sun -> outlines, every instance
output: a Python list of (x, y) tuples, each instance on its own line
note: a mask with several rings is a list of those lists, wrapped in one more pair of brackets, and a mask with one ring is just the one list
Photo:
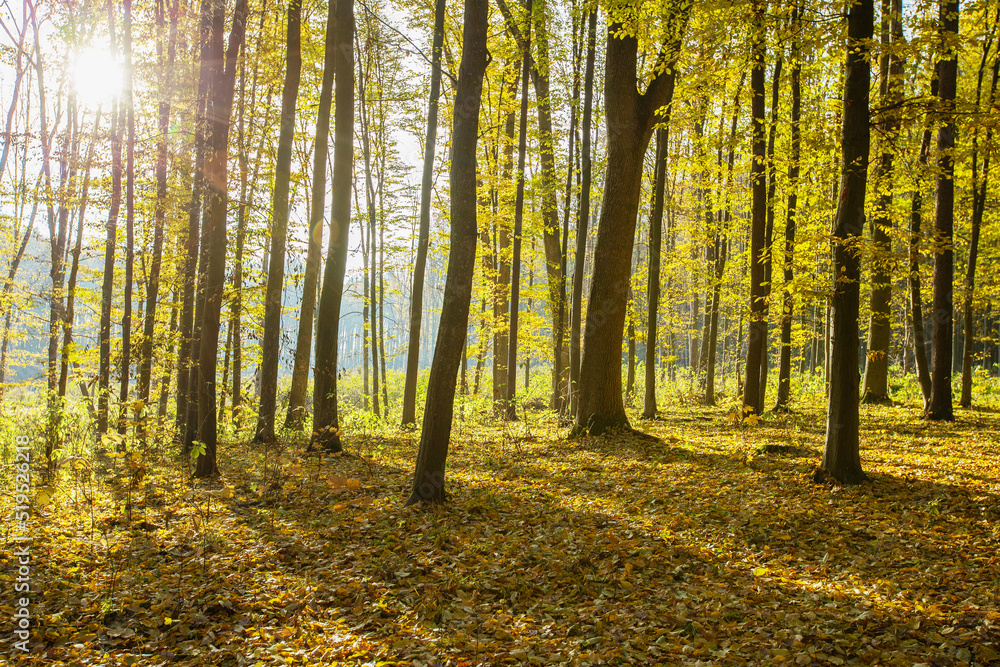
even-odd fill
[(109, 51), (94, 46), (78, 53), (71, 66), (70, 73), (72, 84), (79, 100), (82, 105), (93, 108), (99, 105), (108, 107), (115, 96), (120, 94), (122, 87), (122, 68)]

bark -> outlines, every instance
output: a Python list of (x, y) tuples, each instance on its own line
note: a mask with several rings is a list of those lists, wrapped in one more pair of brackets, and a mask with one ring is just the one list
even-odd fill
[[(173, 66), (175, 58), (179, 2), (175, 0), (171, 8), (166, 60), (163, 60), (163, 46), (161, 41), (157, 46), (161, 70), (161, 86), (158, 113), (159, 140), (157, 146), (156, 179), (156, 199), (154, 217), (153, 249), (147, 288), (142, 344), (140, 355), (139, 398), (147, 405), (150, 401), (150, 389), (152, 373), (153, 343), (163, 245), (165, 217), (167, 202), (168, 148)], [(164, 15), (166, 0), (158, 0), (156, 9), (158, 30), (164, 30)]]
[(578, 408), (578, 399), (581, 351), (581, 334), (583, 279), (585, 270), (586, 246), (590, 213), (590, 203), (592, 172), (591, 146), (593, 95), (597, 11), (595, 6), (589, 13), (587, 21), (588, 25), (587, 50), (584, 85), (584, 102), (582, 118), (581, 158), (581, 186), (577, 217), (576, 246), (574, 265), (570, 330), (570, 414), (576, 415)]
[(263, 442), (273, 440), (275, 436), (278, 368), (280, 364), (282, 295), (284, 284), (284, 270), (288, 224), (292, 150), (294, 137), (296, 105), (301, 73), (301, 26), (302, 0), (289, 0), (285, 52), (286, 68), (281, 107), (272, 206), (272, 224), (270, 230), (270, 253), (265, 294), (260, 381), (260, 396), (256, 440)]
[(657, 314), (659, 303), (660, 281), (660, 266), (663, 208), (666, 177), (667, 129), (659, 129), (656, 133), (656, 150), (653, 191), (653, 203), (649, 224), (649, 249), (645, 351), (643, 419), (654, 419), (657, 415), (655, 380), (656, 365), (653, 351), (656, 347), (657, 333)]
[(794, 304), (794, 296), (792, 291), (794, 250), (797, 220), (798, 189), (801, 152), (801, 130), (800, 126), (801, 106), (801, 85), (800, 38), (801, 34), (800, 7), (796, 2), (792, 17), (793, 42), (791, 48), (791, 60), (790, 79), (792, 103), (790, 124), (791, 150), (788, 172), (788, 193), (783, 261), (783, 298), (781, 328), (781, 343), (779, 357), (779, 371), (775, 412), (787, 411), (790, 397), (791, 349), (791, 335)]
[[(368, 227), (368, 254), (365, 259), (370, 259), (370, 271), (366, 271), (366, 277), (365, 294), (366, 308), (371, 316), (365, 318), (365, 341), (371, 350), (372, 394), (372, 408), (375, 415), (380, 415), (380, 376), (377, 320), (379, 303), (377, 297), (377, 268), (376, 231), (378, 224), (375, 207), (375, 192), (373, 184), (369, 135), (370, 131), (366, 91), (367, 82), (360, 55), (358, 61), (358, 91), (360, 95), (360, 119), (365, 181), (365, 198)], [(362, 50), (355, 34), (355, 47), (359, 54)], [(370, 58), (372, 52), (368, 49), (365, 55)]]
[(743, 405), (745, 414), (759, 414), (764, 390), (761, 386), (760, 366), (765, 355), (766, 319), (766, 300), (764, 259), (767, 213), (767, 185), (765, 181), (766, 140), (765, 127), (765, 53), (766, 31), (764, 24), (764, 5), (762, 0), (753, 0), (754, 41), (751, 48), (752, 136), (752, 157), (750, 173), (752, 206), (750, 264), (750, 311)]
[(605, 105), (609, 137), (604, 199), (598, 229), (584, 340), (584, 352), (580, 370), (580, 386), (574, 433), (598, 435), (610, 429), (630, 428), (623, 404), (621, 363), (623, 331), (644, 157), (656, 121), (655, 112), (670, 101), (670, 78), (664, 73), (675, 68), (691, 4), (680, 2), (671, 8), (671, 33), (661, 55), (667, 68), (655, 76), (641, 95), (637, 89), (637, 39), (626, 32), (624, 25), (615, 21), (609, 25), (606, 54)]
[(451, 192), (451, 247), (439, 331), (429, 378), (424, 420), (411, 491), (407, 504), (422, 502), (440, 502), (445, 500), (445, 466), (452, 423), (456, 380), (466, 337), (477, 241), (476, 198), (476, 150), (483, 79), (488, 59), (487, 44), (487, 0), (465, 0), (462, 59), (456, 91), (450, 176)]
[(329, 2), (326, 30), (323, 77), (320, 92), (315, 141), (313, 171), (313, 186), (310, 208), (309, 237), (302, 298), (287, 417), (284, 427), (299, 430), (305, 425), (305, 399), (307, 390), (309, 362), (311, 355), (312, 339), (321, 255), (326, 189), (327, 162), (336, 42), (334, 37), (336, 29), (336, 2)]
[[(497, 329), (494, 338), (493, 388), (494, 412), (499, 416), (504, 413), (507, 393), (507, 368), (509, 337), (508, 322), (510, 310), (509, 290), (510, 286), (511, 263), (506, 257), (506, 251), (511, 247), (511, 228), (505, 217), (497, 217), (497, 258), (498, 266), (496, 282), (494, 289), (494, 319)], [(508, 182), (513, 166), (513, 157), (515, 122), (515, 113), (511, 109), (506, 116), (505, 125), (504, 168), (501, 176), (502, 182)], [(515, 77), (515, 87), (520, 79)]]
[(893, 197), (894, 157), (900, 120), (894, 108), (902, 99), (901, 79), (903, 64), (899, 51), (903, 39), (901, 19), (902, 5), (900, 0), (882, 0), (882, 43), (880, 104), (886, 110), (880, 124), (882, 148), (874, 177), (879, 194), (871, 226), (872, 242), (870, 315), (866, 365), (863, 381), (862, 400), (866, 403), (886, 403), (890, 401), (888, 393), (888, 368), (891, 333), (891, 233), (893, 225), (891, 210)]
[[(527, 120), (528, 102), (528, 78), (530, 71), (530, 60), (532, 9), (532, 0), (528, 0), (526, 9), (528, 30), (527, 35), (522, 42), (522, 58), (521, 91), (518, 142), (518, 162), (516, 176), (517, 183), (514, 216), (514, 226), (512, 244), (509, 333), (507, 353), (507, 374), (505, 404), (505, 419), (516, 420), (516, 384), (519, 311), (521, 249), (524, 200)], [(513, 25), (509, 19), (508, 24)]]
[(938, 32), (945, 51), (937, 64), (938, 93), (937, 98), (940, 122), (937, 135), (937, 189), (935, 213), (935, 254), (933, 284), (933, 340), (931, 396), (927, 412), (929, 420), (953, 421), (952, 391), (953, 293), (954, 259), (953, 238), (954, 216), (954, 153), (956, 138), (955, 104), (958, 68), (958, 58), (954, 44), (959, 28), (959, 0), (941, 0)]
[(355, 28), (353, 0), (337, 0), (334, 67), (335, 93), (334, 142), (330, 242), (320, 299), (316, 337), (316, 357), (314, 375), (314, 408), (313, 433), (310, 447), (318, 447), (335, 452), (342, 450), (339, 432), (337, 394), (337, 344), (342, 297), (346, 267), (351, 205), (351, 184), (353, 177), (354, 93), (354, 68), (353, 37)]
[[(973, 134), (971, 151), (973, 196), (971, 222), (971, 236), (969, 244), (969, 256), (963, 296), (963, 315), (965, 330), (962, 363), (960, 406), (967, 408), (972, 405), (972, 375), (975, 317), (973, 302), (979, 242), (987, 197), (991, 154), (988, 150), (984, 152), (981, 181), (978, 173), (978, 132)], [(976, 111), (980, 109), (982, 82), (988, 54), (997, 25), (1000, 21), (999, 9), (991, 33), (984, 50), (977, 80)], [(998, 80), (1000, 73), (1000, 58), (995, 57), (994, 62), (991, 87), (988, 104), (991, 108), (995, 105)], [(986, 132), (984, 144), (990, 147), (992, 139), (992, 126)]]
[[(727, 173), (725, 185), (725, 202), (724, 211), (720, 213), (722, 220), (722, 228), (716, 235), (715, 244), (716, 248), (715, 257), (716, 257), (709, 325), (709, 345), (707, 355), (705, 405), (715, 405), (715, 389), (716, 359), (718, 343), (719, 316), (721, 309), (721, 289), (727, 258), (729, 242), (729, 229), (732, 217), (731, 195), (735, 160), (736, 136), (740, 106), (740, 97), (745, 80), (745, 73), (741, 78), (734, 99), (734, 105), (730, 125), (729, 151), (727, 157)], [(721, 161), (721, 144), (719, 149)], [(723, 385), (725, 377), (723, 373)]]
[(779, 56), (774, 67), (772, 83), (771, 118), (769, 132), (766, 163), (768, 174), (767, 210), (763, 257), (764, 285), (763, 325), (762, 332), (763, 338), (760, 371), (760, 388), (758, 396), (757, 413), (763, 413), (767, 389), (767, 381), (769, 366), (768, 320), (770, 304), (773, 267), (772, 254), (775, 211), (775, 198), (777, 182), (777, 173), (774, 155), (777, 123), (780, 82), (783, 59)]
[(441, 80), (441, 56), (444, 32), (444, 23), (446, 4), (445, 0), (436, 0), (432, 50), (432, 65), (427, 126), (425, 141), (419, 217), (419, 232), (411, 290), (409, 332), (407, 352), (407, 360), (401, 421), (403, 425), (416, 425), (415, 415), (417, 380), (419, 368), (420, 332), (423, 310), (423, 291), (426, 267), (426, 260), (429, 242), (430, 209), (433, 181), (433, 169), (436, 144), (438, 111)]
[(122, 168), (121, 157), (121, 111), (116, 99), (112, 104), (111, 119), (111, 159), (112, 187), (106, 231), (99, 338), (98, 422), (98, 434), (101, 435), (107, 432), (109, 425), (109, 415), (111, 347), (111, 314), (114, 289), (114, 273), (117, 232), (117, 223), (120, 209)]
[[(198, 278), (201, 240), (200, 225), (203, 192), (205, 188), (204, 161), (206, 146), (206, 112), (210, 70), (203, 65), (200, 69), (196, 108), (194, 147), (194, 162), (191, 197), (188, 207), (188, 224), (184, 253), (184, 290), (181, 320), (180, 349), (178, 369), (177, 414), (178, 430), (182, 437), (184, 454), (189, 453), (197, 434), (197, 402), (198, 366), (196, 362), (198, 355), (198, 329), (200, 325)], [(201, 58), (203, 63), (208, 59), (208, 38), (211, 19), (211, 1), (202, 0), (199, 33)]]
[(213, 85), (206, 110), (208, 119), (204, 168), (206, 191), (205, 213), (203, 223), (203, 239), (208, 251), (203, 298), (203, 318), (200, 331), (198, 387), (198, 440), (204, 445), (204, 453), (198, 456), (195, 476), (204, 478), (217, 474), (216, 375), (223, 292), (225, 282), (227, 189), (228, 177), (227, 163), (230, 122), (233, 106), (236, 66), (243, 46), (248, 9), (246, 0), (237, 0), (229, 39), (223, 56), (223, 31), (225, 23), (225, 0), (213, 0), (214, 6), (209, 42), (211, 58), (203, 67), (209, 66)]
[(125, 432), (128, 414), (127, 407), (131, 371), (132, 345), (131, 338), (133, 289), (135, 198), (135, 133), (132, 52), (132, 23), (131, 0), (123, 0), (124, 15), (123, 40), (125, 75), (122, 103), (125, 109), (127, 134), (125, 175), (126, 219), (126, 228), (122, 328), (121, 375), (119, 397), (121, 403), (118, 427), (119, 434)]
[(833, 338), (825, 449), (822, 466), (835, 479), (846, 484), (859, 483), (866, 478), (861, 466), (859, 451), (859, 416), (858, 325), (860, 268), (858, 243), (864, 226), (864, 205), (870, 148), (869, 123), (869, 88), (871, 75), (867, 43), (873, 36), (874, 0), (863, 0), (850, 8), (848, 15), (848, 35), (842, 121), (842, 167), (838, 207), (833, 230), (834, 255)]

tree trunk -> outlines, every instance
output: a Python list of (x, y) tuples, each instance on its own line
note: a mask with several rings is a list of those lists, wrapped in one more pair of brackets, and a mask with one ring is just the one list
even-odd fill
[(208, 253), (203, 300), (203, 318), (200, 333), (198, 387), (198, 440), (204, 445), (204, 452), (198, 456), (195, 476), (203, 478), (217, 474), (216, 372), (225, 274), (226, 244), (226, 217), (228, 198), (228, 141), (234, 93), (236, 67), (244, 40), (248, 9), (246, 0), (237, 0), (226, 52), (223, 57), (223, 31), (225, 23), (225, 0), (213, 0), (214, 6), (210, 35), (210, 61), (202, 65), (210, 68), (210, 80), (213, 84), (206, 111), (208, 122), (204, 168), (206, 187), (205, 213), (203, 223), (203, 237)]
[(760, 369), (765, 353), (765, 342), (767, 325), (764, 257), (767, 215), (767, 184), (765, 180), (766, 141), (765, 126), (765, 57), (766, 29), (764, 23), (765, 8), (762, 0), (753, 0), (753, 32), (751, 81), (752, 101), (752, 157), (750, 173), (752, 196), (751, 244), (750, 257), (750, 312), (743, 405), (745, 414), (759, 414), (764, 391), (760, 384), (761, 376)]
[(314, 414), (311, 446), (335, 452), (342, 450), (339, 432), (337, 393), (337, 373), (339, 320), (346, 266), (351, 207), (351, 183), (353, 179), (354, 93), (354, 68), (353, 37), (355, 28), (353, 0), (337, 0), (334, 67), (335, 90), (334, 95), (335, 110), (331, 221), (329, 250), (320, 299), (316, 337), (316, 358), (314, 374)]
[(801, 130), (800, 126), (801, 106), (801, 82), (800, 42), (801, 36), (800, 6), (797, 1), (793, 9), (792, 22), (793, 40), (791, 48), (791, 61), (790, 80), (792, 101), (790, 127), (791, 139), (791, 152), (788, 173), (788, 194), (783, 262), (783, 274), (784, 288), (781, 327), (781, 343), (779, 361), (779, 372), (775, 412), (787, 411), (790, 397), (791, 347), (791, 337), (794, 297), (792, 289), (794, 252), (797, 218), (798, 187), (801, 151)]
[(656, 131), (656, 150), (653, 191), (653, 204), (649, 224), (649, 252), (648, 271), (644, 382), (644, 404), (642, 416), (646, 419), (654, 419), (657, 415), (655, 380), (656, 365), (654, 353), (657, 337), (657, 314), (659, 303), (660, 281), (660, 263), (662, 231), (663, 206), (665, 190), (667, 144), (668, 134), (664, 128)]
[(271, 245), (265, 294), (263, 332), (261, 343), (262, 357), (260, 379), (260, 399), (256, 439), (263, 442), (274, 440), (277, 400), (277, 378), (281, 355), (281, 311), (289, 211), (289, 195), (297, 97), (301, 70), (301, 26), (302, 0), (289, 0), (287, 19), (286, 48), (285, 52), (286, 68), (282, 99), (272, 205), (272, 223), (269, 236)]
[[(163, 60), (163, 45), (161, 40), (157, 45), (161, 82), (158, 119), (159, 140), (157, 146), (156, 179), (157, 186), (154, 216), (154, 229), (153, 248), (147, 289), (142, 344), (140, 356), (139, 397), (144, 403), (149, 404), (152, 373), (153, 341), (155, 325), (167, 200), (168, 148), (173, 66), (175, 58), (179, 2), (174, 0), (170, 13), (170, 22), (166, 60)], [(156, 9), (157, 27), (160, 32), (165, 28), (165, 5), (168, 0), (158, 0)]]
[(861, 466), (859, 451), (859, 404), (858, 323), (860, 275), (858, 246), (864, 222), (864, 206), (870, 146), (869, 125), (869, 102), (870, 68), (867, 43), (873, 36), (874, 0), (863, 0), (850, 8), (848, 15), (848, 36), (842, 122), (842, 166), (839, 201), (833, 230), (834, 244), (833, 341), (825, 449), (822, 466), (832, 477), (845, 484), (859, 483), (866, 478)]
[(931, 395), (927, 416), (931, 420), (953, 421), (952, 391), (953, 295), (954, 257), (953, 242), (954, 210), (954, 150), (956, 142), (955, 104), (958, 70), (958, 58), (954, 45), (959, 27), (959, 0), (941, 0), (938, 32), (942, 44), (948, 45), (937, 64), (939, 114), (943, 122), (938, 126), (937, 143), (937, 189), (935, 215), (935, 252), (933, 286), (933, 339)]
[(445, 500), (444, 473), (453, 417), (456, 377), (466, 338), (477, 242), (476, 199), (477, 144), (482, 87), (488, 57), (487, 44), (488, 5), (486, 0), (465, 0), (462, 59), (456, 91), (450, 176), (451, 190), (451, 247), (439, 330), (431, 369), (420, 445), (408, 504), (423, 502), (440, 502)]
[(436, 144), (438, 111), (441, 79), (441, 58), (446, 4), (445, 0), (435, 0), (431, 81), (421, 189), (419, 233), (411, 292), (408, 348), (401, 421), (403, 425), (416, 425), (415, 415), (417, 380), (419, 368), (420, 330), (422, 319), (424, 278), (429, 241), (430, 209), (433, 181), (433, 170)]
[(121, 105), (125, 107), (127, 131), (126, 154), (126, 233), (123, 300), (122, 332), (121, 373), (119, 398), (121, 403), (118, 430), (122, 435), (126, 430), (127, 408), (131, 369), (131, 345), (134, 252), (135, 188), (135, 133), (132, 54), (132, 23), (131, 0), (123, 0), (124, 16), (123, 42), (125, 78)]
[(117, 235), (117, 222), (120, 210), (122, 165), (121, 160), (121, 118), (120, 107), (115, 99), (112, 103), (111, 119), (111, 160), (112, 188), (106, 232), (99, 339), (98, 421), (98, 434), (102, 435), (107, 432), (109, 425), (109, 417), (111, 346), (111, 314), (114, 289), (114, 272)]
[(576, 415), (578, 408), (578, 398), (580, 371), (583, 279), (585, 270), (586, 249), (590, 211), (590, 201), (592, 174), (591, 135), (593, 96), (597, 12), (596, 7), (589, 11), (588, 22), (587, 53), (586, 58), (582, 123), (581, 152), (581, 186), (577, 217), (576, 246), (572, 293), (572, 304), (570, 330), (570, 413)]
[(764, 275), (763, 338), (760, 371), (760, 387), (758, 396), (757, 413), (763, 413), (766, 396), (769, 365), (768, 323), (771, 292), (773, 265), (772, 257), (775, 210), (775, 199), (777, 183), (777, 174), (774, 154), (777, 124), (780, 81), (783, 59), (779, 54), (774, 68), (772, 83), (771, 122), (769, 130), (766, 167), (768, 172), (767, 209), (763, 257)]
[(528, 102), (528, 80), (530, 64), (530, 51), (532, 12), (532, 0), (528, 0), (526, 9), (528, 32), (522, 43), (522, 62), (520, 112), (518, 138), (518, 162), (516, 176), (516, 193), (512, 249), (507, 360), (507, 374), (505, 404), (505, 419), (516, 420), (516, 386), (519, 310), (521, 249), (524, 200), (527, 120)]
[(309, 225), (309, 237), (302, 298), (288, 410), (285, 424), (286, 428), (301, 430), (305, 423), (305, 399), (308, 386), (308, 373), (311, 350), (319, 272), (321, 261), (330, 119), (336, 48), (336, 1), (330, 1), (328, 9), (323, 75), (318, 107), (313, 166), (313, 186), (311, 199)]
[[(981, 183), (978, 174), (978, 132), (973, 134), (971, 151), (973, 194), (973, 205), (971, 219), (971, 236), (969, 244), (969, 255), (963, 300), (963, 310), (965, 330), (963, 354), (960, 405), (967, 408), (972, 406), (972, 374), (975, 318), (973, 307), (973, 300), (979, 241), (987, 197), (989, 177), (991, 152), (986, 150), (983, 158)], [(982, 82), (990, 46), (994, 40), (992, 32), (984, 49), (977, 82), (976, 111), (980, 109)], [(998, 80), (1000, 73), (1000, 57), (995, 57), (994, 61), (991, 88), (988, 104), (991, 108), (995, 105)], [(992, 138), (992, 126), (986, 130), (985, 145), (990, 147)], [(1000, 20), (1000, 9), (992, 27), (994, 32)]]
[(889, 348), (891, 336), (891, 233), (893, 225), (891, 212), (893, 196), (894, 158), (899, 127), (898, 115), (893, 109), (902, 100), (901, 78), (903, 64), (898, 48), (903, 39), (901, 18), (902, 0), (882, 0), (881, 6), (882, 20), (881, 37), (883, 53), (880, 64), (881, 83), (880, 104), (887, 109), (880, 124), (882, 148), (875, 176), (879, 195), (871, 226), (872, 237), (870, 318), (865, 371), (863, 380), (862, 399), (865, 403), (889, 403), (888, 382)]
[[(580, 387), (574, 434), (600, 434), (610, 429), (630, 428), (623, 404), (621, 363), (623, 330), (644, 157), (653, 128), (656, 110), (670, 102), (670, 78), (662, 71), (654, 77), (643, 94), (637, 92), (637, 38), (626, 33), (624, 24), (614, 22), (609, 25), (606, 55), (605, 102), (609, 138), (604, 200), (599, 223), (585, 332), (584, 353), (580, 370)], [(677, 61), (691, 6), (683, 1), (671, 8), (671, 33), (664, 51), (670, 55), (665, 71), (673, 71)]]

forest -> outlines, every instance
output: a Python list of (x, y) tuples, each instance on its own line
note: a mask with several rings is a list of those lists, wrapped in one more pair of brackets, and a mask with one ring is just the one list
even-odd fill
[(991, 170), (1000, 146), (1000, 0), (427, 0), (0, 0), (0, 102), (4, 125), (0, 170), (0, 514), (0, 643), (4, 664), (85, 665), (771, 665), (1000, 666), (1000, 189)]

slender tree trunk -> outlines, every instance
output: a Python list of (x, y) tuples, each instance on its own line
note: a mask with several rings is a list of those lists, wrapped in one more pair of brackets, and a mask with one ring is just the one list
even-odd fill
[(264, 328), (261, 342), (262, 354), (259, 409), (256, 436), (257, 441), (274, 440), (277, 403), (277, 380), (281, 354), (281, 311), (289, 211), (289, 198), (292, 150), (294, 139), (296, 105), (301, 73), (301, 26), (302, 0), (290, 0), (287, 12), (286, 55), (286, 68), (279, 128), (272, 207), (272, 223), (269, 236), (271, 245), (265, 296)]
[(431, 83), (421, 188), (419, 234), (411, 290), (409, 332), (407, 352), (407, 361), (401, 421), (403, 425), (416, 425), (415, 415), (417, 380), (419, 368), (420, 330), (422, 319), (424, 278), (429, 241), (430, 209), (433, 181), (433, 169), (436, 144), (438, 110), (441, 79), (441, 58), (446, 4), (445, 0), (436, 0), (433, 34)]
[(122, 328), (121, 374), (119, 398), (121, 404), (118, 425), (119, 434), (125, 432), (128, 412), (126, 408), (128, 397), (131, 372), (132, 344), (131, 340), (133, 288), (135, 200), (135, 133), (132, 54), (132, 23), (131, 0), (123, 0), (124, 15), (123, 44), (125, 71), (122, 105), (125, 109), (127, 138), (126, 143), (125, 187), (126, 207), (126, 228)]
[(335, 452), (342, 450), (339, 432), (337, 393), (337, 373), (339, 321), (346, 267), (351, 205), (351, 182), (353, 178), (354, 94), (354, 66), (353, 37), (355, 28), (353, 0), (337, 0), (334, 67), (335, 93), (334, 144), (330, 243), (320, 299), (316, 337), (316, 362), (314, 374), (314, 412), (312, 446)]
[(518, 139), (518, 163), (516, 175), (516, 186), (515, 215), (512, 246), (509, 333), (507, 355), (507, 375), (505, 405), (505, 416), (507, 420), (516, 420), (516, 384), (520, 285), (521, 243), (524, 201), (527, 120), (528, 102), (528, 80), (530, 64), (530, 57), (532, 10), (532, 0), (527, 0), (526, 6), (528, 33), (523, 42), (520, 109)]
[(206, 109), (209, 123), (206, 141), (205, 163), (206, 199), (203, 236), (209, 256), (205, 278), (203, 317), (199, 349), (198, 398), (198, 439), (204, 446), (204, 453), (198, 456), (195, 476), (204, 478), (217, 474), (216, 370), (225, 274), (226, 244), (226, 217), (228, 198), (228, 141), (234, 94), (236, 67), (243, 45), (248, 11), (247, 0), (237, 0), (227, 47), (223, 57), (222, 35), (225, 22), (225, 0), (214, 0), (215, 4), (209, 43), (212, 57), (208, 65), (212, 72), (213, 90)]
[(794, 297), (792, 289), (794, 252), (797, 218), (798, 189), (801, 152), (801, 130), (800, 126), (801, 106), (801, 87), (800, 38), (801, 34), (800, 7), (798, 1), (793, 9), (792, 22), (793, 40), (792, 45), (790, 78), (792, 102), (790, 126), (791, 138), (791, 152), (788, 173), (788, 195), (785, 232), (785, 243), (783, 259), (783, 274), (784, 288), (781, 327), (781, 344), (779, 360), (779, 372), (775, 412), (787, 411), (790, 397), (791, 349), (791, 334), (794, 303)]
[(487, 43), (487, 0), (465, 0), (462, 59), (456, 91), (450, 178), (451, 184), (451, 243), (443, 306), (434, 356), (430, 374), (423, 426), (410, 497), (406, 504), (445, 501), (444, 473), (452, 423), (456, 377), (466, 337), (477, 241), (476, 200), (476, 150), (483, 79), (488, 60)]
[(581, 162), (581, 186), (577, 217), (576, 246), (574, 267), (570, 332), (570, 382), (571, 414), (576, 415), (578, 408), (578, 398), (580, 371), (583, 280), (585, 271), (586, 249), (590, 211), (590, 201), (592, 174), (591, 146), (594, 69), (596, 54), (596, 30), (597, 10), (595, 5), (589, 12), (587, 20), (588, 27), (587, 50), (584, 85), (584, 103), (582, 119)]
[(106, 232), (99, 339), (98, 421), (98, 434), (105, 434), (109, 426), (109, 416), (111, 348), (111, 315), (114, 290), (114, 271), (117, 240), (117, 223), (120, 209), (122, 165), (121, 160), (121, 116), (120, 107), (116, 100), (112, 102), (111, 121), (111, 160), (112, 186)]
[[(871, 255), (871, 277), (872, 283), (866, 364), (861, 399), (866, 403), (889, 403), (888, 380), (889, 348), (891, 336), (891, 234), (893, 223), (891, 212), (893, 196), (894, 157), (899, 127), (898, 115), (894, 110), (887, 110), (881, 122), (882, 149), (874, 178), (880, 193), (871, 225), (873, 248)], [(902, 0), (882, 0), (881, 7), (882, 18), (881, 37), (883, 52), (880, 63), (880, 104), (888, 109), (898, 105), (902, 98), (900, 81), (903, 65), (898, 47), (903, 40), (901, 18)]]
[(766, 398), (769, 363), (768, 325), (773, 268), (772, 254), (775, 211), (775, 199), (777, 183), (777, 171), (774, 157), (777, 123), (780, 82), (783, 60), (779, 54), (774, 67), (772, 85), (771, 118), (768, 141), (766, 166), (768, 174), (767, 205), (767, 212), (763, 256), (764, 284), (763, 288), (764, 296), (762, 333), (763, 337), (760, 371), (760, 387), (758, 395), (757, 414), (763, 413)]
[(666, 176), (667, 130), (660, 129), (656, 131), (656, 150), (653, 191), (653, 203), (649, 224), (649, 254), (648, 271), (644, 382), (644, 404), (642, 416), (646, 419), (654, 419), (657, 415), (655, 380), (656, 367), (654, 351), (656, 347), (657, 333), (657, 322), (660, 286), (660, 264), (663, 209)]
[[(511, 246), (511, 229), (506, 216), (499, 216), (497, 220), (497, 253), (498, 263), (497, 280), (494, 291), (494, 320), (498, 329), (494, 339), (493, 389), (495, 415), (505, 415), (505, 404), (507, 393), (509, 332), (508, 327), (510, 308), (509, 292), (511, 276), (511, 262), (506, 259), (508, 250)], [(501, 177), (503, 182), (508, 182), (513, 168), (513, 157), (515, 122), (515, 112), (510, 109), (505, 120), (505, 129), (504, 164)], [(515, 76), (514, 87), (519, 80), (519, 74)]]
[(866, 478), (861, 466), (859, 451), (859, 404), (858, 323), (860, 276), (858, 244), (863, 228), (865, 195), (870, 148), (869, 125), (869, 88), (871, 75), (867, 44), (873, 35), (874, 0), (863, 0), (849, 8), (846, 66), (844, 82), (842, 145), (842, 169), (839, 202), (833, 230), (834, 246), (833, 341), (825, 449), (822, 466), (833, 477), (842, 483), (859, 483)]
[[(960, 406), (967, 408), (972, 406), (972, 374), (975, 318), (973, 302), (979, 243), (988, 189), (991, 152), (984, 151), (981, 182), (978, 173), (978, 132), (974, 132), (971, 149), (973, 202), (971, 221), (971, 236), (969, 244), (969, 257), (963, 295), (963, 310), (965, 331), (962, 361), (962, 372)], [(1000, 21), (999, 9), (990, 36), (984, 49), (977, 82), (976, 109), (980, 109), (982, 82), (988, 54), (997, 26)], [(995, 56), (990, 94), (988, 103), (992, 108), (995, 104), (998, 79), (1000, 72), (1000, 57)], [(984, 145), (990, 146), (992, 138), (992, 126), (986, 132)]]
[(323, 229), (330, 119), (336, 48), (336, 1), (330, 1), (328, 10), (323, 77), (320, 92), (314, 152), (312, 197), (310, 209), (309, 238), (302, 299), (288, 410), (285, 427), (301, 430), (305, 423), (305, 400), (308, 383), (309, 362), (311, 355), (312, 337), (321, 255)]
[(766, 141), (765, 126), (765, 59), (766, 29), (764, 23), (765, 6), (762, 0), (753, 0), (753, 32), (751, 81), (753, 130), (752, 139), (752, 157), (750, 175), (752, 198), (751, 245), (750, 254), (750, 319), (748, 329), (749, 338), (747, 348), (743, 409), (746, 414), (759, 414), (764, 391), (760, 383), (761, 378), (760, 369), (765, 353), (765, 342), (767, 325), (764, 257), (765, 247), (767, 212), (767, 184), (765, 180)]
[[(147, 289), (142, 344), (140, 355), (139, 398), (147, 405), (150, 401), (150, 389), (152, 374), (153, 342), (163, 246), (165, 215), (167, 203), (168, 146), (173, 67), (175, 58), (179, 2), (174, 0), (170, 13), (170, 22), (166, 60), (163, 60), (163, 45), (161, 40), (157, 44), (161, 82), (158, 119), (159, 140), (157, 147), (156, 179), (157, 187), (156, 194), (153, 248)], [(167, 0), (158, 0), (156, 9), (158, 30), (162, 32), (165, 27), (165, 7)]]

